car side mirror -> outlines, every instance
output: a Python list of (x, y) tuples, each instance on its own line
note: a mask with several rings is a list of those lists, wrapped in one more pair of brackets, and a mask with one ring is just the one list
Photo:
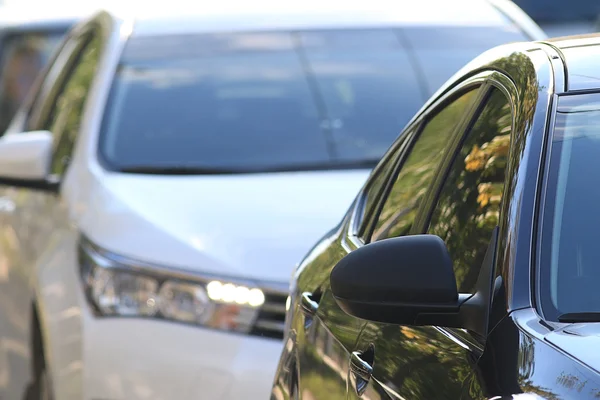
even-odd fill
[(403, 325), (423, 326), (428, 325), (469, 329), (483, 336), (487, 335), (487, 329), (491, 294), (493, 285), (493, 269), (497, 237), (496, 227), (480, 273), (475, 294), (459, 294), (453, 269), (453, 263), (443, 240), (437, 236), (428, 234), (407, 236), (383, 240), (368, 244), (348, 254), (333, 269), (330, 276), (331, 291), (339, 307), (352, 316), (366, 320)]
[(0, 138), (0, 183), (18, 186), (42, 189), (53, 189), (56, 185), (49, 180), (53, 143), (53, 137), (50, 131), (33, 131), (24, 133), (8, 133)]

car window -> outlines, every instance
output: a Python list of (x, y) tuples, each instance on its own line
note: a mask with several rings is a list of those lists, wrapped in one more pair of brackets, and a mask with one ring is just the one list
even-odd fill
[(64, 36), (62, 31), (40, 33), (26, 33), (12, 34), (5, 39), (0, 50), (0, 96), (0, 135), (5, 132), (16, 112), (31, 88), (36, 78)]
[(446, 106), (428, 121), (414, 144), (396, 177), (393, 185), (381, 211), (370, 241), (405, 235), (409, 233), (415, 218), (418, 207), (426, 192), (442, 160), (443, 152), (447, 145), (451, 135), (457, 125), (473, 103), (478, 90), (470, 90)]
[(600, 298), (597, 291), (600, 286), (600, 269), (597, 264), (600, 257), (600, 247), (598, 243), (600, 188), (595, 178), (600, 162), (600, 94), (568, 96), (559, 98), (559, 111), (556, 115), (554, 131), (551, 138), (549, 167), (543, 214), (540, 266), (541, 282), (541, 299), (544, 315), (547, 319), (555, 320), (562, 314), (588, 312), (591, 318), (598, 322), (597, 315), (600, 311)]
[(100, 148), (101, 158), (108, 168), (125, 172), (163, 168), (216, 169), (228, 171), (252, 171), (326, 169), (338, 167), (373, 167), (397, 136), (402, 127), (426, 99), (416, 84), (414, 69), (392, 29), (374, 29), (354, 31), (246, 33), (145, 37), (132, 38), (127, 43), (111, 92), (111, 100), (103, 121)]
[(401, 145), (396, 145), (387, 153), (380, 166), (374, 171), (372, 176), (367, 183), (363, 199), (364, 203), (360, 217), (360, 228), (359, 235), (362, 241), (366, 243), (367, 237), (364, 235), (368, 233), (368, 225), (373, 221), (371, 217), (376, 210), (376, 206), (380, 198), (380, 195), (393, 170), (397, 163), (399, 154), (404, 144), (403, 142)]
[[(99, 157), (106, 169), (123, 172), (164, 173), (183, 171), (190, 173), (227, 173), (374, 167), (410, 119), (434, 90), (463, 64), (479, 54), (488, 37), (460, 51), (453, 47), (451, 63), (436, 57), (422, 61), (437, 64), (422, 77), (425, 66), (417, 62), (413, 54), (420, 45), (405, 40), (400, 33), (404, 28), (352, 29), (314, 31), (202, 34), (132, 37), (125, 46), (103, 118), (99, 146)], [(479, 31), (462, 30), (453, 37), (456, 43), (468, 43), (467, 37)], [(495, 38), (487, 47), (493, 47), (499, 40)]]
[(436, 235), (443, 239), (452, 258), (459, 292), (468, 294), (473, 291), (493, 230), (498, 224), (500, 206), (504, 185), (512, 122), (512, 117), (510, 103), (504, 94), (497, 89), (493, 89), (488, 98), (487, 102), (468, 133), (449, 170), (430, 221), (428, 233)]
[(82, 39), (82, 47), (74, 56), (75, 58), (68, 73), (55, 84), (59, 87), (49, 99), (44, 100), (52, 105), (49, 110), (42, 129), (51, 131), (55, 139), (51, 167), (51, 173), (60, 176), (65, 172), (78, 134), (83, 115), (84, 108), (99, 61), (101, 46), (101, 36), (95, 33), (91, 33)]

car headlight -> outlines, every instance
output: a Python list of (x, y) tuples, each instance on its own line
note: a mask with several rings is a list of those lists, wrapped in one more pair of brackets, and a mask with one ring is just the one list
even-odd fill
[(178, 271), (165, 268), (158, 269), (124, 259), (100, 249), (82, 237), (80, 244), (80, 262), (82, 278), (87, 298), (98, 316), (113, 317), (126, 317), (155, 318), (176, 321), (225, 330), (247, 333), (251, 330), (265, 299), (263, 291), (250, 283), (221, 279), (184, 275)]

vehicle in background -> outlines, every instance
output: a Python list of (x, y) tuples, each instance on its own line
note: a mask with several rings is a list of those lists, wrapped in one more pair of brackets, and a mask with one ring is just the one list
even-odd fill
[(289, 277), (296, 261), (343, 213), (377, 161), (430, 92), (476, 54), (499, 43), (527, 40), (539, 31), (522, 26), (490, 3), (474, 0), (446, 3), (423, 1), (406, 9), (391, 8), (386, 0), (358, 4), (298, 2), (294, 5), (254, 2), (231, 7), (225, 2), (178, 9), (141, 10), (136, 19), (103, 12), (74, 28), (0, 142), (0, 342), (11, 346), (0, 346), (0, 397), (18, 400), (29, 382), (29, 396), (53, 396), (57, 399), (231, 399), (268, 397), (281, 346)]
[(0, 136), (4, 133), (19, 107), (24, 100), (39, 73), (46, 64), (51, 55), (68, 30), (77, 22), (78, 18), (74, 15), (51, 13), (42, 13), (29, 9), (9, 7), (0, 7)]
[(595, 0), (513, 0), (519, 6), (534, 20), (539, 24), (549, 37), (557, 37), (573, 35), (594, 33), (600, 31), (600, 2)]
[(600, 360), (596, 349), (600, 335), (600, 279), (598, 239), (600, 187), (596, 173), (600, 150), (600, 36), (501, 46), (488, 52), (470, 63), (430, 99), (384, 156), (340, 223), (308, 253), (293, 275), (284, 346), (275, 380), (271, 399), (396, 399), (594, 399), (600, 392)]

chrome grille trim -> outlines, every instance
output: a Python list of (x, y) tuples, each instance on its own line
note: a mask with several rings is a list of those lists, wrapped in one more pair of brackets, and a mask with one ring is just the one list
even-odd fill
[(250, 335), (283, 340), (286, 309), (286, 301), (288, 296), (288, 292), (283, 290), (278, 290), (271, 287), (270, 289), (262, 288), (265, 295), (265, 302), (261, 307)]

